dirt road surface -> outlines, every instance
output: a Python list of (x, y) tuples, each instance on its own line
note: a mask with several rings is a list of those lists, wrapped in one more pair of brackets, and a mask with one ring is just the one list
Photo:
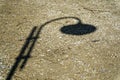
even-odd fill
[(120, 0), (0, 0), (0, 80), (120, 80)]

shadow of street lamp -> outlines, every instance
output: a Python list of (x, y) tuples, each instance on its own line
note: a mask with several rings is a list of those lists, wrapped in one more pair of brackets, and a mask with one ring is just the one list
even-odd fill
[(60, 17), (62, 18), (57, 18), (49, 21), (41, 25), (38, 29), (38, 31), (36, 26), (34, 27), (33, 28), (25, 42), (22, 48), (21, 49), (20, 53), (19, 54), (16, 59), (16, 60), (13, 65), (10, 71), (7, 76), (6, 80), (11, 80), (16, 70), (19, 66), (20, 64), (20, 70), (22, 70), (25, 66), (28, 60), (31, 56), (32, 55), (30, 55), (34, 47), (37, 40), (38, 39), (41, 32), (44, 27), (45, 26), (52, 22), (64, 19), (74, 19), (78, 21), (76, 24), (64, 26), (60, 29), (61, 32), (65, 34), (72, 35), (78, 35), (76, 36), (81, 35), (83, 35), (91, 33), (95, 31), (96, 31), (96, 27), (93, 26), (88, 24), (83, 24), (80, 20), (79, 18), (75, 17)]

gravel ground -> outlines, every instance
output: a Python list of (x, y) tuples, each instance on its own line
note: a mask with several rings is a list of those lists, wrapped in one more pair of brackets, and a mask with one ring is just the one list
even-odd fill
[[(60, 0), (0, 0), (0, 80), (120, 80), (120, 1), (118, 0)], [(90, 29), (90, 31), (86, 29)]]

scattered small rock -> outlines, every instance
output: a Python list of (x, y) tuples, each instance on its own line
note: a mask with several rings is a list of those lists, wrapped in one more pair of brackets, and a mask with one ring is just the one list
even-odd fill
[(101, 40), (94, 40), (91, 42), (99, 42)]

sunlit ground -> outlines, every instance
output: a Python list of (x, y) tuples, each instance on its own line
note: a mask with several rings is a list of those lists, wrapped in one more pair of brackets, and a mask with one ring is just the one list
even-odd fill
[(0, 80), (120, 80), (120, 1), (118, 0), (60, 0), (0, 0)]

